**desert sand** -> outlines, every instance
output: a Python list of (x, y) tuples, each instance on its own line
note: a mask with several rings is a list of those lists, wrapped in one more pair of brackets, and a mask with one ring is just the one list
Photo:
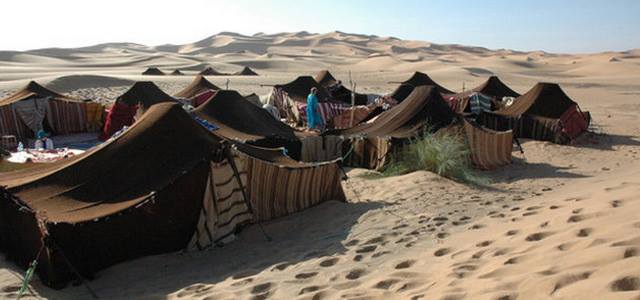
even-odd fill
[[(514, 150), (514, 164), (497, 170), (480, 172), (492, 182), (488, 188), (469, 186), (423, 171), (395, 177), (370, 179), (364, 169), (349, 169), (349, 179), (343, 185), (349, 201), (323, 203), (304, 212), (263, 224), (272, 241), (268, 241), (255, 226), (245, 229), (232, 244), (204, 251), (174, 253), (138, 259), (103, 270), (88, 285), (103, 299), (473, 299), (640, 299), (640, 95), (640, 50), (587, 54), (558, 54), (499, 50), (341, 33), (313, 34), (297, 33), (245, 36), (225, 32), (192, 44), (149, 47), (135, 44), (107, 44), (75, 49), (45, 49), (22, 52), (0, 51), (0, 97), (35, 79), (57, 90), (104, 102), (110, 102), (136, 80), (152, 80), (170, 94), (187, 85), (198, 71), (209, 65), (224, 72), (235, 72), (248, 65), (261, 75), (256, 77), (208, 76), (214, 84), (238, 90), (242, 93), (268, 93), (270, 84), (289, 82), (299, 75), (312, 75), (325, 68), (347, 83), (349, 72), (362, 93), (388, 93), (415, 71), (425, 72), (442, 85), (457, 92), (477, 85), (493, 74), (522, 94), (539, 81), (556, 82), (593, 117), (592, 132), (582, 136), (576, 145), (558, 145), (545, 142), (523, 140), (524, 155)], [(91, 299), (85, 286), (71, 286), (61, 290), (50, 290), (34, 278), (28, 298)], [(0, 257), (0, 298), (16, 297), (24, 271)], [(169, 73), (177, 68), (188, 76), (139, 76), (150, 65)]]

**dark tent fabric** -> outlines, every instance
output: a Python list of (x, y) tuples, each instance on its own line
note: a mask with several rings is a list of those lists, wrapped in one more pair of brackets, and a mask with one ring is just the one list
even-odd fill
[(150, 67), (152, 68), (149, 68), (143, 72), (142, 71), (142, 75), (165, 75), (165, 73), (159, 69), (154, 67)]
[(538, 83), (533, 88), (523, 95), (517, 98), (512, 105), (496, 112), (498, 114), (512, 117), (527, 114), (550, 118), (560, 118), (564, 112), (572, 106), (577, 104), (565, 94), (558, 84), (552, 83)]
[(295, 158), (299, 157), (301, 145), (292, 128), (276, 119), (265, 110), (251, 103), (235, 91), (227, 90), (220, 90), (193, 112), (194, 114), (219, 128), (213, 132), (218, 135), (230, 140), (244, 142), (248, 142), (254, 145), (271, 148), (284, 147), (289, 151), (289, 155)]
[(258, 74), (248, 67), (244, 67), (241, 71), (234, 73), (234, 75), (251, 76), (257, 76)]
[[(496, 112), (495, 115), (516, 120), (514, 126), (514, 130), (516, 137), (530, 138), (540, 140), (550, 141), (558, 143), (565, 143), (575, 139), (578, 135), (587, 130), (589, 121), (587, 116), (579, 109), (578, 104), (567, 96), (558, 84), (550, 83), (539, 83), (529, 91), (516, 99), (512, 105)], [(497, 123), (491, 118), (487, 118), (489, 123)]]
[(319, 84), (326, 87), (334, 84), (338, 81), (337, 80), (328, 70), (323, 70), (319, 72), (318, 72), (314, 78)]
[(475, 93), (479, 93), (486, 96), (493, 98), (496, 100), (500, 100), (504, 97), (519, 97), (520, 95), (505, 84), (496, 76), (491, 76), (482, 84), (468, 91), (456, 94), (445, 95), (446, 98), (452, 98), (457, 99), (456, 107), (456, 111), (461, 112), (470, 112), (469, 101), (469, 97)]
[(35, 127), (41, 127), (55, 134), (68, 134), (92, 131), (101, 126), (102, 115), (95, 116), (96, 111), (100, 113), (102, 109), (100, 104), (71, 97), (51, 90), (31, 80), (24, 88), (0, 100), (0, 135), (13, 135), (21, 141), (33, 136)]
[(164, 92), (152, 82), (147, 81), (135, 82), (132, 87), (116, 99), (116, 101), (109, 111), (101, 134), (99, 138), (103, 140), (110, 138), (116, 132), (126, 126), (133, 124), (135, 114), (139, 108), (145, 110), (155, 104), (165, 102), (176, 102), (177, 100)]
[(203, 75), (213, 75), (211, 76), (218, 75), (223, 75), (223, 74), (217, 71), (211, 67), (207, 67), (198, 74)]
[(505, 84), (496, 76), (492, 76), (482, 84), (475, 88), (470, 91), (473, 92), (478, 92), (489, 96), (494, 97), (501, 99), (503, 97), (519, 97), (520, 95)]
[(174, 95), (175, 97), (184, 98), (191, 98), (207, 90), (220, 90), (222, 89), (209, 81), (202, 75), (197, 75), (191, 83), (186, 87)]
[(173, 75), (184, 75), (184, 73), (177, 69), (175, 70), (170, 74)]
[(11, 104), (23, 100), (31, 98), (41, 98), (50, 97), (54, 100), (66, 101), (75, 102), (83, 102), (83, 100), (76, 98), (68, 96), (62, 94), (47, 88), (41, 85), (34, 81), (30, 81), (25, 87), (10, 95), (0, 100), (0, 106)]
[(410, 78), (405, 81), (401, 82), (400, 86), (390, 95), (397, 101), (402, 102), (412, 91), (414, 87), (421, 86), (434, 86), (439, 93), (444, 94), (456, 94), (452, 91), (443, 87), (437, 83), (426, 74), (421, 72), (415, 72)]
[(116, 99), (116, 102), (121, 102), (130, 105), (142, 104), (143, 109), (147, 109), (154, 104), (162, 102), (173, 102), (177, 101), (177, 100), (163, 91), (156, 85), (152, 82), (148, 81), (142, 81), (134, 83), (132, 87), (123, 94)]
[(379, 170), (389, 161), (390, 155), (399, 151), (408, 142), (409, 138), (420, 135), (427, 129), (434, 131), (449, 125), (453, 120), (455, 115), (436, 88), (432, 86), (416, 86), (412, 91), (401, 103), (377, 116), (376, 118), (348, 129), (329, 132), (326, 134), (341, 135), (348, 139), (348, 143), (343, 143), (343, 153), (349, 153), (345, 159), (345, 165), (356, 167), (361, 167)]
[(352, 128), (336, 131), (332, 134), (337, 134), (347, 136), (386, 137), (405, 138), (413, 136), (426, 126), (430, 126), (432, 130), (436, 130), (450, 124), (454, 117), (454, 113), (443, 99), (436, 87), (430, 86), (417, 86), (404, 101), (392, 108), (380, 114), (377, 118), (366, 123), (362, 123)]
[(329, 101), (330, 97), (328, 91), (322, 86), (313, 78), (309, 76), (300, 76), (293, 81), (286, 84), (279, 85), (275, 85), (274, 87), (283, 91), (293, 100), (297, 102), (306, 102), (306, 99), (310, 92), (311, 88), (315, 87), (319, 90), (317, 94), (319, 101), (324, 102)]
[(41, 247), (37, 271), (42, 281), (49, 286), (61, 288), (74, 276), (70, 265), (83, 276), (90, 277), (96, 271), (125, 260), (184, 249), (194, 232), (202, 204), (211, 153), (220, 147), (219, 140), (199, 125), (177, 104), (164, 103), (152, 106), (140, 120), (119, 137), (77, 157), (61, 161), (38, 170), (24, 170), (0, 176), (0, 247), (5, 250), (10, 258), (25, 267), (36, 257)]
[[(336, 84), (338, 80), (327, 70), (321, 70), (314, 78), (320, 85), (328, 89), (332, 86)], [(351, 97), (352, 91), (343, 85), (337, 90), (330, 93), (334, 101), (336, 101), (351, 104)], [(356, 93), (355, 96), (355, 105), (366, 105), (368, 101), (367, 95)]]

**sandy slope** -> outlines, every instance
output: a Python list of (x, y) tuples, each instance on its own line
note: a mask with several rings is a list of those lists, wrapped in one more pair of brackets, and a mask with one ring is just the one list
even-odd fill
[[(178, 67), (190, 74), (208, 64), (233, 72), (245, 64), (255, 66), (261, 77), (209, 77), (217, 85), (224, 86), (227, 79), (231, 88), (247, 92), (267, 93), (271, 87), (259, 85), (288, 82), (300, 74), (311, 74), (328, 66), (336, 76), (345, 80), (350, 70), (361, 91), (382, 93), (391, 91), (396, 85), (388, 82), (404, 80), (412, 71), (427, 71), (436, 81), (453, 90), (473, 87), (493, 73), (521, 93), (539, 81), (557, 81), (582, 108), (592, 112), (597, 134), (586, 135), (577, 146), (561, 146), (543, 142), (525, 141), (523, 155), (514, 151), (514, 165), (483, 174), (493, 180), (490, 188), (469, 187), (423, 171), (385, 179), (366, 179), (360, 176), (368, 171), (353, 169), (344, 187), (348, 195), (348, 203), (329, 202), (296, 215), (264, 224), (273, 241), (267, 242), (256, 227), (248, 228), (230, 246), (201, 252), (168, 254), (127, 262), (100, 272), (90, 285), (102, 299), (251, 299), (329, 299), (338, 298), (359, 299), (382, 298), (429, 299), (640, 299), (640, 289), (640, 54), (636, 51), (582, 55), (557, 55), (539, 52), (524, 53), (421, 42), (338, 33), (318, 35), (296, 33), (247, 37), (226, 33), (187, 45), (148, 46), (128, 44), (108, 44), (78, 49), (49, 49), (20, 53), (0, 52), (0, 96), (34, 78), (66, 92), (102, 101), (111, 101), (136, 80), (152, 80), (171, 94), (189, 83), (191, 76), (138, 76), (146, 66), (154, 65), (170, 71)], [(0, 259), (0, 298), (15, 296), (22, 270)], [(54, 292), (33, 280), (32, 294), (49, 299), (85, 299), (91, 297), (82, 285)]]

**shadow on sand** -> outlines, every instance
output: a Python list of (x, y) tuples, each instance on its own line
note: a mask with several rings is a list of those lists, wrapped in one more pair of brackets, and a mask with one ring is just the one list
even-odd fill
[(625, 146), (640, 146), (640, 138), (634, 136), (624, 135), (605, 133), (598, 133), (588, 132), (579, 138), (577, 143), (574, 145), (570, 145), (579, 148), (586, 148), (598, 150), (602, 150), (611, 151), (615, 150), (614, 147)]
[(555, 166), (547, 163), (533, 163), (514, 156), (512, 164), (500, 169), (488, 172), (491, 176), (492, 182), (508, 183), (526, 179), (557, 178), (584, 178), (589, 176), (581, 174), (570, 172), (571, 168)]
[[(223, 247), (194, 252), (174, 253), (143, 258), (117, 265), (97, 273), (95, 280), (87, 282), (101, 299), (130, 299), (134, 298), (157, 299), (165, 299), (166, 295), (199, 283), (213, 284), (228, 278), (238, 279), (238, 284), (247, 284), (247, 288), (252, 288), (251, 280), (247, 278), (261, 272), (281, 271), (299, 262), (346, 252), (343, 242), (348, 238), (352, 228), (368, 211), (384, 207), (382, 203), (377, 202), (359, 203), (348, 203), (329, 201), (300, 213), (263, 224), (265, 230), (272, 240), (268, 242), (256, 224), (244, 229), (236, 240)], [(61, 290), (53, 290), (42, 285), (38, 280), (34, 279), (31, 284), (40, 296), (52, 299), (92, 299), (84, 286), (70, 286)], [(295, 279), (296, 274), (292, 273), (290, 278)], [(13, 269), (20, 274), (24, 271)], [(143, 290), (145, 294), (135, 294)]]

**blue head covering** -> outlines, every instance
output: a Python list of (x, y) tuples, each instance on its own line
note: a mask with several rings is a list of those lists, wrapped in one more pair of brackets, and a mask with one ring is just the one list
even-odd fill
[(41, 139), (47, 136), (47, 133), (43, 130), (39, 130), (36, 134), (36, 138), (39, 139)]

